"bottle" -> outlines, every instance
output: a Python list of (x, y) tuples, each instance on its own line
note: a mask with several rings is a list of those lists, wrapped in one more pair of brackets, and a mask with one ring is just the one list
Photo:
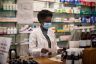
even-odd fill
[(10, 10), (10, 5), (9, 4), (5, 4), (7, 5), (7, 9), (5, 10)]
[(83, 17), (82, 19), (82, 23), (86, 23), (87, 21), (86, 22), (86, 17)]
[(17, 4), (15, 4), (15, 10), (17, 10)]
[(2, 36), (4, 28), (2, 26), (1, 28), (0, 33)]
[(67, 52), (66, 63), (67, 64), (72, 64), (72, 57), (71, 50), (68, 49)]
[(70, 4), (74, 4), (76, 2), (74, 0), (70, 0), (69, 2)]
[(7, 28), (7, 34), (11, 34), (11, 32), (10, 28)]
[(10, 10), (14, 9), (12, 8), (13, 4), (10, 3), (9, 6), (10, 6), (9, 9)]
[(87, 48), (91, 47), (91, 38), (90, 29), (87, 29), (86, 36), (87, 40), (86, 41), (86, 47), (89, 47)]
[(13, 29), (13, 34), (17, 34), (17, 28), (15, 26)]
[(94, 18), (94, 23), (96, 26), (96, 15)]
[(12, 4), (12, 10), (15, 10), (15, 6), (16, 5)]
[(79, 49), (79, 64), (83, 64), (82, 61), (82, 59), (83, 53), (81, 49)]
[(96, 30), (91, 31), (93, 32), (91, 35), (92, 47), (95, 48), (96, 48)]
[(80, 44), (80, 48), (85, 48), (86, 46), (86, 34), (85, 29), (82, 29), (81, 36)]
[(60, 2), (66, 2), (64, 0), (60, 0)]
[(10, 34), (14, 34), (14, 28), (12, 26), (10, 29)]
[(79, 0), (75, 0), (75, 4), (78, 5), (80, 4)]
[(16, 59), (17, 56), (16, 49), (10, 49), (9, 52), (9, 59)]
[(6, 10), (6, 3), (4, 3), (3, 6), (3, 10)]
[(16, 4), (13, 4), (13, 10), (16, 10)]
[(7, 29), (8, 28), (4, 27), (3, 32), (3, 34), (7, 34)]
[(67, 57), (67, 52), (65, 51), (63, 51), (61, 55), (61, 61), (64, 61)]
[(74, 64), (79, 64), (79, 55), (77, 49), (74, 54)]
[(11, 58), (15, 58), (15, 54), (16, 54), (14, 50), (11, 50)]
[(93, 24), (94, 22), (94, 18), (92, 17), (90, 17), (90, 23)]

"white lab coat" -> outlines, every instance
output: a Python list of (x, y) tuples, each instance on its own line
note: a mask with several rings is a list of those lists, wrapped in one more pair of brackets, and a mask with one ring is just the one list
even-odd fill
[(49, 50), (50, 52), (55, 53), (56, 53), (58, 48), (59, 48), (57, 45), (57, 44), (54, 32), (52, 30), (48, 30), (47, 36), (48, 35), (51, 41), (51, 48), (52, 49), (48, 48), (48, 43), (45, 37), (42, 32), (40, 27), (35, 29), (31, 32), (29, 39), (29, 50), (30, 54), (34, 52), (34, 49), (36, 52), (36, 50), (40, 53), (42, 48), (45, 48)]

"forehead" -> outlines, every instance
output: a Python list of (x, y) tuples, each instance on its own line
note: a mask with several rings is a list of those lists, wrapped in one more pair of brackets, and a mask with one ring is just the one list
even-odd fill
[(47, 17), (43, 20), (51, 20), (53, 18), (51, 17)]
[(51, 22), (52, 17), (46, 17), (44, 20), (44, 22), (48, 22), (47, 23)]

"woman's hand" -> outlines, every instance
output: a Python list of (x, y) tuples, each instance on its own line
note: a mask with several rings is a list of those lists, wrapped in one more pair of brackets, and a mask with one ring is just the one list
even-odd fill
[(57, 50), (57, 53), (59, 54), (63, 53), (61, 52), (66, 50), (66, 48), (65, 48), (61, 48)]
[(42, 51), (40, 52), (45, 54), (49, 52), (49, 50), (45, 48), (43, 48), (40, 50)]

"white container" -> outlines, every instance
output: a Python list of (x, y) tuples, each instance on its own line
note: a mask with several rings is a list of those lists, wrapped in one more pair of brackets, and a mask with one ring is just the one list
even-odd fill
[[(82, 62), (82, 58), (79, 58), (79, 64), (84, 64)], [(82, 50), (79, 50), (79, 55), (82, 55)]]
[(33, 57), (40, 57), (41, 52), (40, 54), (41, 50), (39, 49), (32, 49), (34, 50), (30, 50), (32, 51), (31, 54)]
[(79, 48), (79, 42), (81, 41), (69, 41), (69, 48)]
[(5, 4), (3, 4), (3, 10), (6, 10), (7, 9), (7, 5)]
[(91, 40), (87, 40), (86, 42), (86, 46), (91, 46)]
[(8, 4), (6, 2), (5, 6), (5, 10), (8, 10)]
[(10, 31), (11, 33), (9, 34), (14, 34), (14, 28), (12, 27), (11, 26)]
[(7, 28), (4, 28), (3, 31), (4, 34), (7, 34)]
[(7, 10), (10, 10), (10, 4), (7, 4)]
[(11, 34), (11, 31), (9, 27), (7, 30), (7, 34)]
[(15, 26), (13, 29), (13, 34), (17, 34), (17, 28)]
[[(72, 60), (70, 59), (71, 60), (67, 59), (66, 60), (66, 64), (72, 64)], [(71, 56), (71, 50), (67, 50), (67, 55), (70, 56)]]
[(10, 10), (14, 9), (12, 8), (12, 4), (9, 4), (9, 10)]
[(79, 43), (80, 47), (86, 47), (86, 44), (87, 40), (80, 40), (80, 45)]
[[(79, 54), (78, 51), (75, 51), (74, 57), (75, 56), (77, 56), (77, 58)], [(79, 64), (79, 58), (78, 60), (74, 60), (74, 64)]]
[(17, 10), (17, 4), (15, 4), (15, 10)]

